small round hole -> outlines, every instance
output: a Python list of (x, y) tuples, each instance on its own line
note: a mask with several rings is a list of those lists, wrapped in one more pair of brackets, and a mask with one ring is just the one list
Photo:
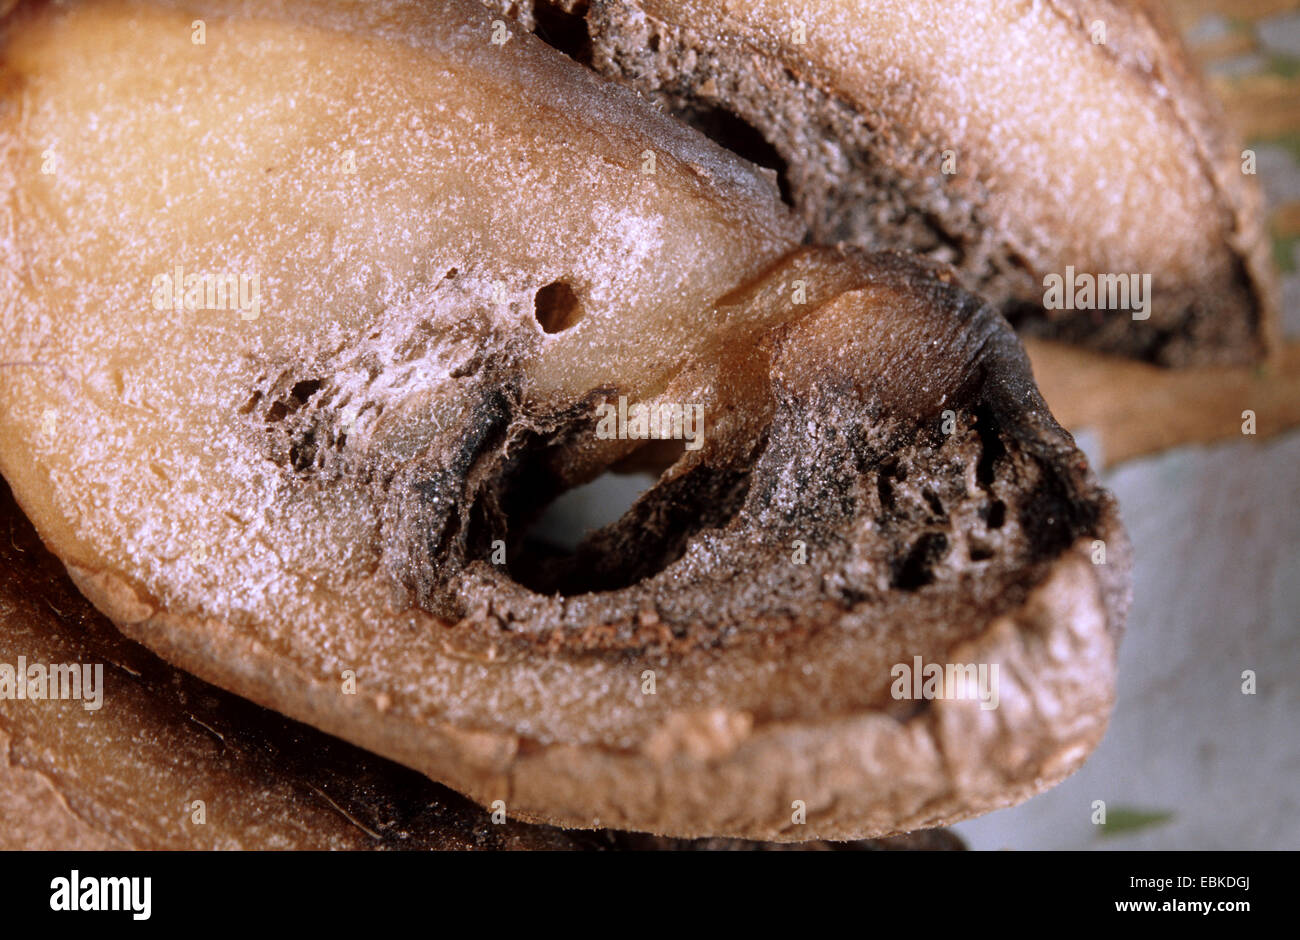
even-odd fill
[(552, 334), (561, 332), (575, 325), (581, 314), (580, 304), (576, 295), (569, 285), (561, 281), (557, 281), (540, 288), (535, 296), (535, 316), (545, 333)]

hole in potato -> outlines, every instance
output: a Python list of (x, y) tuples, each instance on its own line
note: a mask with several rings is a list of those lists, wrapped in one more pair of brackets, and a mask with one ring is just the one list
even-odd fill
[(935, 568), (948, 548), (948, 538), (942, 533), (930, 532), (919, 536), (903, 556), (894, 559), (892, 583), (894, 587), (906, 591), (915, 591), (933, 582), (935, 578)]
[(653, 486), (659, 477), (645, 470), (627, 474), (615, 472), (611, 470), (591, 481), (564, 492), (547, 506), (541, 515), (524, 534), (524, 540), (536, 542), (555, 550), (572, 554), (586, 537), (595, 531), (620, 519), (639, 497)]
[(508, 572), (516, 582), (533, 592), (567, 596), (622, 589), (654, 576), (683, 555), (691, 539), (702, 529), (723, 527), (740, 508), (748, 491), (749, 471), (701, 465), (667, 482), (661, 473), (684, 453), (680, 442), (650, 442), (592, 481), (557, 493), (543, 483), (549, 474), (525, 461), (517, 466), (501, 503), (506, 512), (506, 529), (511, 533)]
[(571, 287), (563, 281), (557, 281), (540, 288), (534, 298), (536, 319), (546, 334), (555, 334), (569, 329), (580, 319), (581, 309), (577, 296)]
[(982, 511), (983, 517), (989, 529), (999, 529), (1004, 525), (1006, 517), (1006, 504), (1001, 500), (994, 500), (990, 503), (986, 505)]
[(300, 405), (305, 404), (315, 393), (319, 391), (324, 381), (317, 378), (298, 382), (293, 386), (290, 393), (293, 399)]

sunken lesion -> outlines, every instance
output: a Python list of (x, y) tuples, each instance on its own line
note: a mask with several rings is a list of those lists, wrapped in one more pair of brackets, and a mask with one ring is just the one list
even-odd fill
[[(572, 552), (529, 538), (526, 525), (513, 528), (524, 535), (512, 541), (507, 569), (512, 579), (532, 592), (565, 597), (618, 591), (652, 579), (681, 559), (696, 534), (708, 530), (722, 530), (737, 513), (748, 495), (752, 469), (745, 460), (719, 464), (700, 462), (688, 463), (683, 451), (660, 469), (658, 482), (617, 521), (590, 534)], [(545, 505), (557, 494), (552, 489), (546, 498), (527, 501), (529, 511)], [(522, 513), (514, 518), (525, 524), (529, 516)], [(527, 470), (519, 478), (527, 479)]]
[[(564, 473), (565, 453), (590, 426), (593, 400), (560, 416), (496, 415), (495, 436), (483, 438), (477, 457), (465, 451), (454, 471), (417, 496), (437, 503), (438, 521), (432, 525), (413, 512), (413, 533), (438, 532), (438, 537), (406, 544), (437, 577), (418, 593), (420, 604), (459, 626), (461, 641), (471, 643), (489, 634), (536, 648), (586, 653), (677, 653), (744, 642), (777, 642), (835, 627), (841, 617), (868, 615), (878, 618), (945, 616), (977, 604), (994, 614), (1018, 604), (1061, 552), (1097, 523), (1096, 514), (1058, 464), (1022, 441), (1023, 430), (999, 423), (998, 412), (975, 401), (957, 409), (959, 419), (952, 433), (942, 432), (940, 418), (901, 417), (877, 400), (846, 414), (842, 400), (830, 395), (809, 400), (779, 399), (770, 421), (748, 441), (680, 456), (619, 520), (591, 535), (569, 556), (546, 555), (520, 541), (530, 519), (576, 479)], [(806, 545), (807, 563), (795, 563), (791, 549), (797, 539)], [(493, 543), (509, 547), (505, 564), (490, 561)]]
[[(712, 648), (738, 642), (770, 642), (832, 628), (847, 618), (939, 617), (975, 607), (995, 613), (1015, 605), (1061, 552), (1097, 524), (1096, 494), (1072, 468), (1083, 464), (1056, 426), (1025, 424), (1025, 396), (1006, 350), (1010, 335), (986, 343), (939, 406), (957, 415), (949, 429), (939, 414), (916, 415), (911, 371), (876, 376), (827, 374), (820, 381), (790, 386), (757, 351), (743, 400), (730, 403), (748, 418), (704, 439), (700, 450), (662, 452), (659, 479), (623, 516), (564, 554), (529, 541), (529, 527), (554, 498), (622, 461), (636, 462), (637, 442), (596, 440), (597, 406), (618, 398), (618, 389), (599, 388), (564, 406), (543, 408), (526, 400), (516, 362), (491, 352), (482, 337), (443, 357), (437, 394), (414, 379), (403, 381), (370, 355), (352, 355), (342, 367), (302, 366), (259, 383), (239, 410), (288, 479), (307, 484), (344, 483), (368, 489), (379, 509), (382, 564), (397, 595), (445, 620), (459, 644), (496, 636), (552, 651), (621, 653)], [(373, 407), (361, 428), (339, 424), (344, 407), (361, 400)], [(428, 330), (410, 339), (419, 362), (425, 362), (437, 335)], [(795, 543), (802, 544), (807, 559), (795, 560)], [(394, 394), (375, 397), (386, 381)]]
[[(458, 621), (483, 602), (501, 611), (520, 599), (564, 598), (598, 594), (615, 597), (623, 590), (645, 584), (680, 558), (696, 532), (724, 526), (745, 498), (749, 468), (734, 461), (721, 466), (693, 458), (687, 452), (620, 441), (605, 447), (593, 447), (597, 405), (614, 395), (610, 389), (596, 389), (569, 406), (539, 413), (524, 406), (517, 392), (484, 386), (448, 448), (432, 450), (395, 477), (388, 491), (385, 538), (390, 570), (410, 590), (413, 602), (446, 619)], [(642, 462), (661, 459), (659, 482), (614, 523), (592, 534), (571, 553), (529, 537), (531, 525), (555, 498), (613, 465)], [(503, 614), (507, 621), (529, 622), (530, 616)]]

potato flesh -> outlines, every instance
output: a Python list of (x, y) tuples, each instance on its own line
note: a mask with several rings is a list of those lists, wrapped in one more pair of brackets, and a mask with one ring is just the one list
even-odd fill
[[(858, 106), (874, 122), (902, 130), (905, 146), (935, 148), (933, 165), (920, 171), (940, 176), (942, 151), (953, 150), (959, 176), (975, 175), (988, 186), (988, 221), (1018, 233), (1016, 248), (1034, 270), (1063, 272), (1067, 264), (1092, 272), (1135, 272), (1192, 281), (1199, 265), (1222, 256), (1225, 228), (1205, 221), (1226, 218), (1201, 152), (1171, 106), (1146, 86), (1163, 80), (1105, 63), (1112, 52), (1105, 43), (1094, 44), (1090, 28), (1045, 3), (975, 0), (909, 0), (905, 4), (851, 0), (643, 0), (638, 5), (658, 19), (710, 36), (738, 34), (780, 54)], [(1106, 38), (1112, 48), (1133, 41), (1117, 30)]]
[[(30, 510), (38, 507), (47, 535), (91, 560), (91, 545), (153, 565), (173, 562), (193, 543), (227, 544), (222, 505), (241, 501), (249, 511), (233, 513), (243, 530), (278, 498), (254, 456), (223, 448), (224, 433), (267, 363), (313, 363), (376, 332), (391, 345), (426, 322), (435, 336), (476, 314), (520, 346), (523, 394), (534, 401), (569, 400), (599, 385), (618, 387), (633, 397), (652, 392), (710, 333), (714, 299), (782, 255), (799, 233), (764, 179), (707, 142), (554, 62), (529, 37), (493, 45), (490, 21), (476, 5), (267, 4), (184, 5), (113, 3), (20, 15), (8, 30), (5, 132), (9, 227), (3, 257), (12, 297), (3, 321), (7, 368), (0, 369), (1, 466)], [(246, 320), (239, 310), (154, 310), (153, 279), (180, 266), (186, 274), (258, 274), (260, 316)], [(572, 287), (582, 318), (566, 332), (544, 336), (532, 317), (535, 291), (557, 279)], [(446, 382), (448, 365), (432, 356), (417, 365), (423, 392)], [(171, 506), (156, 528), (133, 530), (143, 507)], [(343, 543), (358, 534), (340, 520), (327, 523)], [(205, 17), (205, 44), (193, 43), (195, 17)]]

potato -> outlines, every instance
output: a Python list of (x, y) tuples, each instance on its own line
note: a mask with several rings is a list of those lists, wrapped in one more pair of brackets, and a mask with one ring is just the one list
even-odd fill
[[(896, 257), (797, 245), (802, 229), (779, 202), (774, 180), (692, 132), (471, 4), (135, 3), (21, 8), (6, 25), (3, 61), (7, 306), (0, 320), (8, 362), (0, 372), (0, 472), (81, 589), (129, 635), (204, 679), (421, 771), (516, 819), (653, 832), (793, 841), (869, 837), (931, 826), (1023, 799), (1071, 772), (1101, 737), (1113, 695), (1114, 654), (1127, 604), (1127, 548), (1112, 502), (1037, 395), (1021, 347), (998, 314), (952, 284), (951, 271)], [(661, 466), (660, 481), (621, 518), (565, 556), (530, 540), (529, 524), (558, 493), (631, 459)], [(703, 443), (598, 433), (598, 414), (617, 401), (703, 413)], [(893, 691), (895, 666), (919, 662), (1000, 668), (996, 702), (967, 688), (919, 699)]]

